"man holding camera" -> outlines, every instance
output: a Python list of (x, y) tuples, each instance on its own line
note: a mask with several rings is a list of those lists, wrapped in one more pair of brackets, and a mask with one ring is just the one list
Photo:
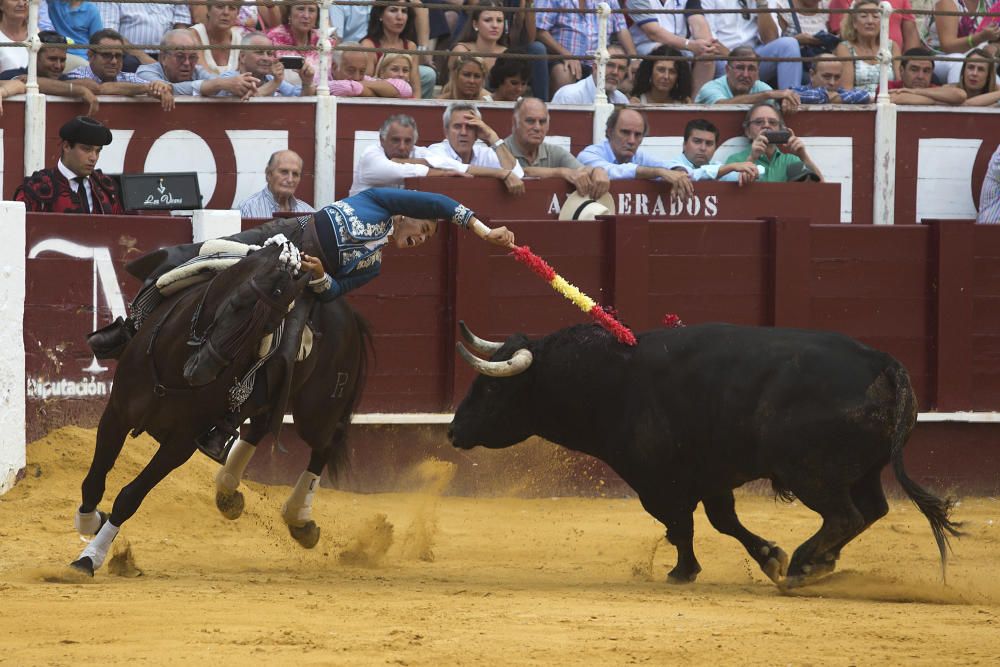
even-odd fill
[(762, 182), (782, 182), (810, 180), (820, 182), (824, 179), (819, 169), (809, 156), (802, 140), (786, 127), (781, 112), (768, 102), (758, 102), (748, 111), (743, 124), (745, 134), (751, 143), (748, 149), (731, 155), (725, 163), (752, 162), (764, 168), (764, 173), (758, 179)]
[[(315, 72), (311, 65), (301, 56), (286, 56), (276, 59), (274, 51), (269, 48), (265, 50), (241, 50), (238, 71), (223, 72), (219, 78), (224, 79), (248, 75), (260, 82), (256, 90), (255, 96), (269, 97), (274, 96), (290, 97), (315, 95), (316, 87), (314, 82)], [(243, 36), (240, 44), (244, 46), (273, 47), (273, 41), (262, 32), (252, 32)], [(301, 85), (293, 85), (284, 79), (285, 69), (296, 69), (299, 75)], [(219, 96), (233, 95), (229, 91), (223, 90), (215, 94)]]

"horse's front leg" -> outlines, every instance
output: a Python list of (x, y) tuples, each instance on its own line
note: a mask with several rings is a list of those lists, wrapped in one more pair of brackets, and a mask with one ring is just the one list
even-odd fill
[(74, 519), (74, 527), (82, 535), (96, 535), (107, 519), (106, 514), (98, 510), (98, 506), (105, 492), (107, 476), (119, 456), (129, 429), (113, 406), (115, 402), (111, 400), (103, 413), (98, 428), (93, 460), (81, 486), (81, 502)]
[(320, 535), (320, 529), (312, 518), (312, 502), (316, 491), (319, 487), (320, 475), (327, 462), (327, 448), (312, 449), (310, 460), (306, 471), (301, 474), (289, 497), (283, 505), (281, 514), (293, 538), (306, 548), (313, 548), (318, 543)]
[(267, 416), (253, 416), (246, 431), (245, 437), (241, 437), (231, 448), (224, 464), (215, 475), (216, 493), (216, 506), (226, 519), (237, 520), (243, 513), (245, 502), (243, 494), (238, 490), (246, 469), (256, 450), (256, 446), (267, 433)]
[(195, 446), (192, 438), (173, 439), (161, 445), (150, 461), (134, 480), (124, 487), (117, 496), (109, 518), (100, 529), (95, 537), (81, 553), (78, 559), (71, 564), (72, 567), (91, 576), (103, 565), (109, 550), (121, 527), (137, 510), (148, 493), (172, 471), (187, 461), (195, 451)]

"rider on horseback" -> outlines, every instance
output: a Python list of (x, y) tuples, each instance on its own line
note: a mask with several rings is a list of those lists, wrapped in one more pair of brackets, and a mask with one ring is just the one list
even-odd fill
[[(312, 216), (298, 219), (298, 226), (304, 231), (303, 249), (314, 254), (302, 254), (301, 267), (314, 275), (309, 284), (319, 301), (330, 301), (365, 284), (379, 274), (382, 260), (381, 251), (390, 241), (400, 248), (412, 248), (420, 245), (436, 232), (439, 219), (445, 219), (465, 228), (470, 228), (480, 237), (497, 245), (513, 247), (514, 235), (505, 227), (491, 229), (475, 218), (471, 210), (445, 195), (390, 188), (374, 188), (326, 206)], [(250, 410), (234, 410), (198, 440), (198, 446), (206, 455), (220, 462), (225, 460), (228, 444), (238, 433), (243, 414), (252, 412), (266, 398), (258, 391), (249, 397)], [(140, 310), (127, 320), (120, 320), (88, 337), (88, 342), (99, 358), (117, 358), (136, 331), (134, 320), (149, 314)], [(168, 270), (197, 255), (200, 246), (194, 244), (157, 251), (129, 267), (135, 273), (143, 273), (148, 285)], [(275, 223), (267, 223), (261, 227), (227, 238), (258, 245), (274, 233)]]

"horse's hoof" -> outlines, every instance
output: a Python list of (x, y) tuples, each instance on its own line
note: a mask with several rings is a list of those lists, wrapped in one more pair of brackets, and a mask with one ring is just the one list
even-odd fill
[(289, 525), (288, 527), (291, 535), (299, 544), (308, 549), (315, 547), (319, 540), (320, 534), (320, 527), (313, 521), (311, 520), (304, 525), (299, 527)]
[(229, 520), (237, 520), (242, 514), (245, 506), (244, 495), (238, 490), (231, 493), (226, 493), (221, 491), (217, 491), (216, 498), (216, 505), (222, 515)]
[(93, 563), (90, 557), (83, 557), (70, 563), (70, 567), (79, 572), (91, 576), (89, 577), (94, 577), (94, 570)]
[(779, 547), (775, 546), (771, 546), (769, 550), (768, 557), (761, 565), (763, 572), (775, 583), (779, 583), (788, 572), (789, 559), (786, 553)]

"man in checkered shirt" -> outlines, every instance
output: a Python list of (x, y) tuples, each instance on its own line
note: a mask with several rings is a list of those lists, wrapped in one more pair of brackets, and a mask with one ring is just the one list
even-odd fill
[(136, 74), (122, 71), (124, 52), (124, 39), (116, 30), (104, 29), (90, 35), (90, 43), (98, 47), (87, 51), (89, 64), (81, 66), (65, 74), (66, 79), (89, 79), (99, 84), (98, 95), (149, 96), (160, 100), (163, 109), (167, 111), (174, 109), (174, 99), (171, 86), (167, 82), (157, 81), (147, 82), (139, 78)]
[[(190, 8), (185, 4), (137, 3), (117, 3), (101, 2), (97, 4), (104, 27), (115, 30), (122, 35), (128, 44), (147, 45), (158, 45), (167, 31), (176, 28), (188, 28), (192, 23)], [(157, 49), (150, 49), (148, 53), (141, 50), (129, 50), (130, 54), (139, 60), (139, 64), (148, 64), (156, 62)], [(134, 66), (125, 68), (129, 71), (136, 71)]]
[[(547, 49), (550, 54), (569, 56), (582, 56), (595, 54), (598, 43), (598, 20), (596, 12), (600, 0), (537, 0), (535, 4), (537, 31), (537, 38)], [(551, 88), (553, 92), (562, 86), (574, 83), (590, 75), (592, 70), (589, 62), (573, 59), (555, 61), (551, 68)], [(611, 43), (613, 35), (631, 57), (637, 52), (622, 13), (611, 13), (608, 22), (608, 42)], [(583, 9), (583, 13), (554, 13), (549, 9)], [(613, 10), (621, 9), (618, 0), (605, 0)]]

